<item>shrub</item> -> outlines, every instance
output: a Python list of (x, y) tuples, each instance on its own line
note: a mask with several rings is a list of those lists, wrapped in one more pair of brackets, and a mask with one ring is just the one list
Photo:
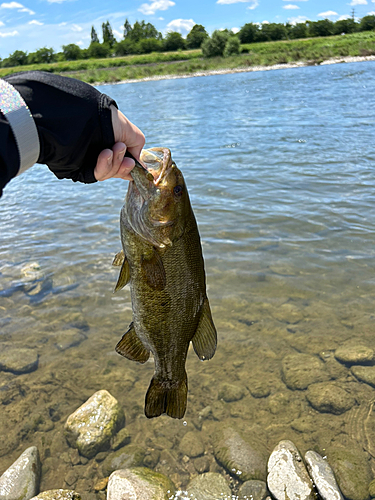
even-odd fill
[(65, 60), (70, 61), (74, 60), (81, 59), (81, 50), (79, 46), (75, 44), (70, 44), (66, 45), (63, 45), (62, 47)]
[(212, 37), (205, 40), (202, 45), (202, 52), (204, 57), (212, 57), (223, 56), (224, 51), (226, 43), (229, 37), (228, 33), (217, 30), (213, 32)]
[(239, 39), (235, 36), (231, 36), (227, 41), (224, 50), (224, 54), (223, 52), (224, 57), (228, 57), (234, 55), (238, 55), (240, 52), (240, 43)]
[(90, 58), (105, 58), (110, 56), (111, 50), (109, 46), (96, 42), (92, 42), (94, 43), (91, 43), (88, 49), (88, 53)]
[(184, 49), (185, 47), (185, 42), (180, 33), (176, 32), (168, 32), (164, 41), (164, 49), (167, 51), (175, 51), (179, 49)]

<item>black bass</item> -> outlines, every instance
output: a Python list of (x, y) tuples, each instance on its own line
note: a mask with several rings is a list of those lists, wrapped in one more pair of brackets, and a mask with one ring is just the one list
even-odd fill
[(131, 173), (134, 182), (130, 182), (120, 221), (123, 251), (116, 255), (113, 265), (123, 265), (115, 291), (130, 283), (133, 317), (132, 323), (116, 347), (116, 351), (127, 358), (142, 363), (147, 361), (151, 351), (155, 361), (155, 372), (145, 398), (145, 414), (148, 418), (157, 417), (164, 413), (174, 418), (182, 418), (186, 410), (188, 386), (185, 365), (190, 340), (199, 359), (204, 360), (211, 359), (216, 350), (217, 336), (206, 293), (205, 272), (199, 233), (183, 176), (173, 161), (169, 149), (153, 148), (142, 152), (141, 159), (146, 168), (135, 166)]

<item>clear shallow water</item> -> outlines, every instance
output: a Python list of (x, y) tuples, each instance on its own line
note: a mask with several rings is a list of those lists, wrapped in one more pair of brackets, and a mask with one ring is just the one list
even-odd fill
[[(7, 387), (1, 408), (0, 435), (7, 436), (0, 448), (0, 471), (4, 470), (27, 446), (38, 444), (45, 462), (42, 489), (62, 487), (71, 465), (56, 457), (68, 449), (61, 432), (67, 416), (96, 390), (107, 389), (123, 404), (132, 441), (147, 449), (164, 433), (172, 440), (173, 465), (164, 458), (155, 468), (171, 475), (178, 486), (185, 486), (194, 471), (179, 453), (179, 442), (186, 431), (195, 430), (205, 443), (212, 471), (217, 469), (205, 428), (199, 431), (199, 412), (208, 405), (214, 408), (215, 419), (239, 428), (260, 425), (270, 450), (282, 437), (293, 440), (304, 452), (311, 446), (318, 451), (343, 436), (350, 437), (350, 428), (343, 429), (345, 416), (319, 413), (310, 407), (303, 391), (290, 391), (281, 377), (282, 360), (288, 354), (300, 352), (318, 356), (322, 351), (331, 352), (352, 337), (374, 349), (375, 206), (374, 173), (375, 157), (375, 63), (360, 63), (99, 87), (118, 101), (120, 109), (146, 133), (147, 147), (168, 146), (186, 179), (202, 237), (210, 302), (219, 336), (218, 352), (210, 362), (200, 363), (191, 351), (188, 359), (189, 393), (186, 425), (164, 417), (148, 422), (143, 415), (143, 401), (152, 373), (152, 363), (141, 367), (114, 354), (114, 347), (132, 319), (129, 290), (112, 295), (118, 272), (111, 267), (112, 258), (120, 248), (119, 215), (128, 183), (114, 180), (87, 186), (57, 180), (43, 165), (10, 182), (0, 203), (0, 343), (36, 348), (40, 356), (38, 371), (18, 376), (0, 371), (0, 386)], [(347, 370), (334, 376), (356, 395), (359, 408), (375, 396), (375, 389), (355, 381)], [(101, 472), (96, 460), (78, 467), (75, 489), (87, 493)], [(247, 395), (238, 402), (226, 403), (218, 399), (220, 384), (227, 382), (243, 386)], [(87, 337), (79, 345), (60, 352), (55, 343), (68, 329)], [(314, 420), (314, 432), (296, 432), (292, 422), (308, 414)], [(270, 387), (270, 396), (257, 399), (250, 388), (264, 379)], [(40, 271), (26, 278), (24, 267), (37, 262)]]

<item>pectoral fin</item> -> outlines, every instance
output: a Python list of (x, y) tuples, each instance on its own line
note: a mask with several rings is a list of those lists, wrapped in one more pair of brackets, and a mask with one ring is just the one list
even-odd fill
[(113, 266), (118, 267), (122, 266), (123, 263), (125, 259), (125, 255), (123, 250), (122, 250), (116, 254), (112, 263)]
[(141, 363), (145, 363), (148, 359), (150, 354), (141, 341), (137, 335), (135, 331), (133, 323), (131, 323), (127, 332), (123, 336), (116, 346), (115, 351), (128, 359)]
[(193, 347), (199, 359), (204, 360), (211, 359), (215, 353), (217, 342), (217, 333), (213, 321), (208, 300), (206, 297), (201, 309), (201, 314), (198, 326), (195, 334), (192, 340)]
[(156, 290), (163, 290), (166, 285), (166, 275), (165, 270), (162, 259), (158, 252), (154, 248), (151, 256), (143, 257), (141, 264), (143, 275), (145, 280), (152, 289)]
[[(114, 293), (122, 289), (128, 283), (130, 279), (130, 275), (129, 264), (125, 256), (124, 255), (124, 259), (122, 265), (117, 283), (114, 290)], [(115, 258), (116, 259), (117, 255)]]

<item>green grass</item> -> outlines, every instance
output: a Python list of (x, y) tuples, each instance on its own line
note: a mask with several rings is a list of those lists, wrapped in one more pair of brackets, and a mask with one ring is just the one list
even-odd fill
[(375, 32), (364, 32), (349, 35), (249, 44), (241, 45), (248, 53), (226, 58), (221, 57), (206, 59), (202, 57), (200, 50), (175, 52), (128, 56), (120, 58), (95, 59), (16, 67), (0, 69), (0, 77), (18, 71), (24, 71), (36, 69), (58, 73), (77, 78), (90, 83), (108, 83), (131, 79), (137, 79), (156, 76), (190, 74), (201, 71), (238, 68), (256, 66), (265, 66), (303, 61), (309, 64), (318, 64), (325, 60), (336, 57), (375, 55)]

